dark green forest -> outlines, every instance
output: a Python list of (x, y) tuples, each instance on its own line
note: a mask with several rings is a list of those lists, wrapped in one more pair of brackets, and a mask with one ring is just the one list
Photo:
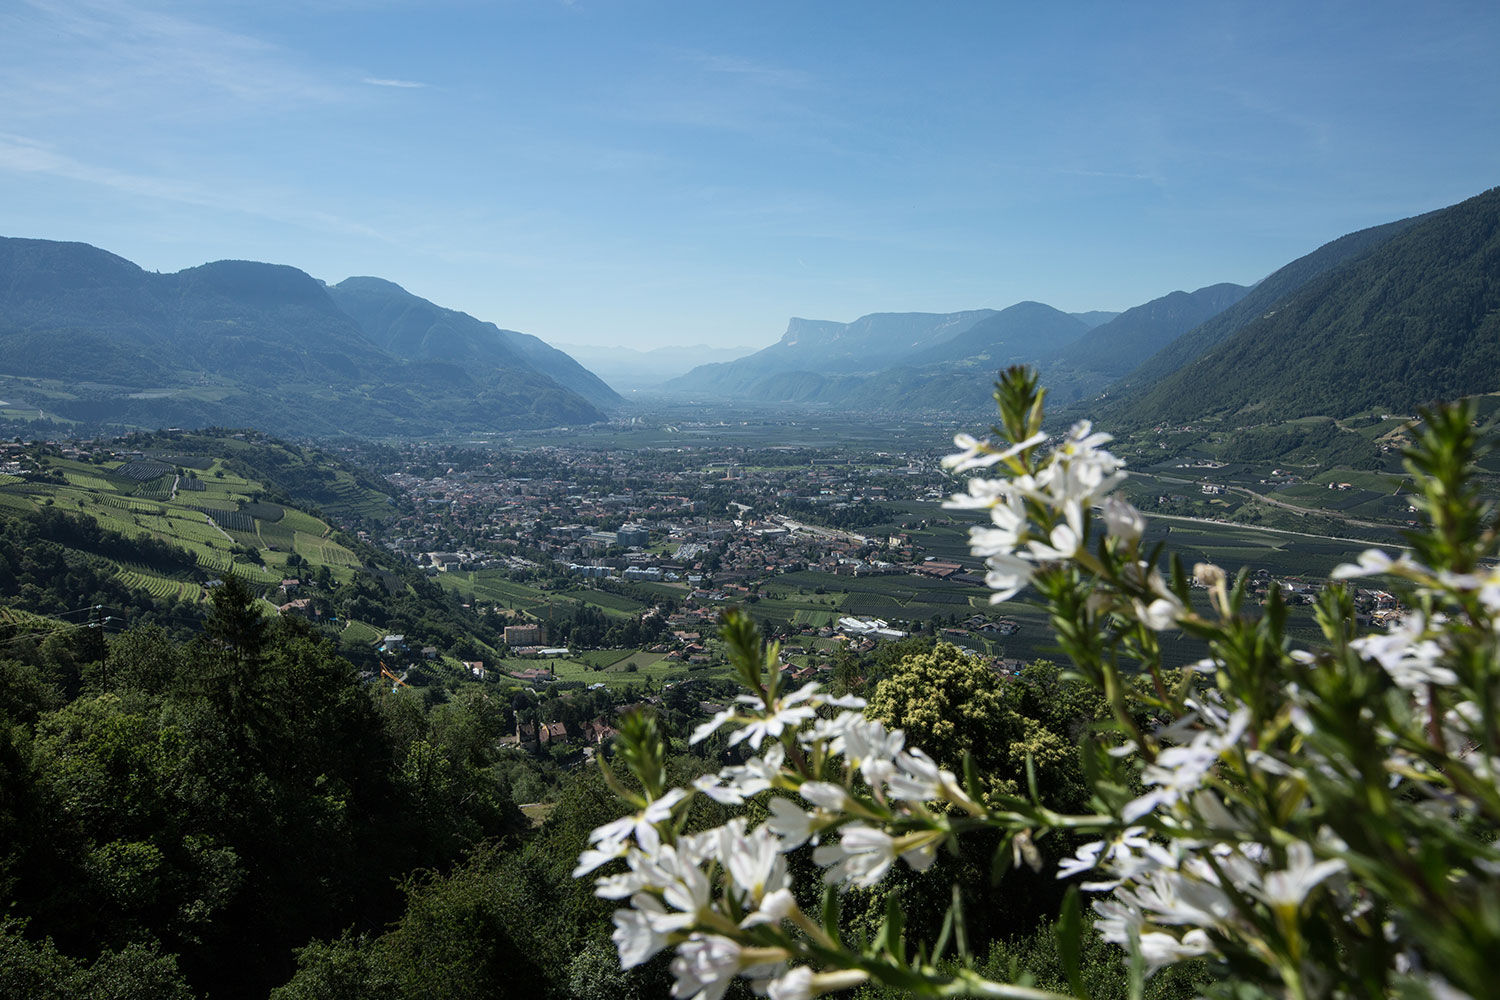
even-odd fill
[[(592, 764), (500, 745), (517, 721), (560, 720), (570, 727), (627, 705), (654, 713), (678, 754), (669, 763), (676, 783), (735, 759), (720, 734), (687, 752), (686, 735), (703, 714), (699, 701), (733, 694), (723, 682), (693, 682), (662, 690), (529, 692), (480, 684), (391, 689), (365, 683), (333, 645), (296, 620), (260, 618), (249, 590), (232, 577), (216, 590), (201, 633), (180, 641), (153, 625), (108, 637), (84, 627), (37, 642), (22, 637), (0, 645), (0, 892), (7, 901), (0, 926), (0, 995), (54, 998), (277, 998), (659, 997), (670, 988), (665, 957), (622, 974), (610, 940), (610, 908), (570, 873), (590, 830), (624, 811)], [(872, 695), (874, 708), (946, 759), (972, 745), (984, 768), (1012, 790), (1024, 781), (1027, 755), (1035, 761), (1051, 805), (1070, 809), (1087, 794), (1076, 745), (1103, 707), (1045, 663), (1006, 680), (949, 646), (911, 639), (841, 661), (833, 683)], [(1048, 931), (1064, 891), (1047, 866), (992, 879), (992, 844), (975, 842), (920, 876), (905, 870), (849, 907), (852, 934), (883, 911), (886, 892), (900, 892), (913, 931), (936, 931), (956, 881), (974, 914), (969, 932), (976, 956), (1004, 973), (1013, 959), (1060, 976)], [(1104, 997), (1123, 987), (1118, 955), (1100, 947), (1088, 966)], [(790, 858), (800, 886), (816, 897), (816, 871), (804, 847)], [(921, 731), (933, 708), (964, 720), (961, 732)], [(542, 796), (554, 803), (544, 823), (530, 823), (517, 804)], [(1153, 983), (1153, 995), (1177, 996), (1188, 984), (1166, 979)], [(721, 808), (705, 802), (693, 822), (723, 823)], [(1038, 847), (1051, 860), (1072, 846), (1055, 839)]]

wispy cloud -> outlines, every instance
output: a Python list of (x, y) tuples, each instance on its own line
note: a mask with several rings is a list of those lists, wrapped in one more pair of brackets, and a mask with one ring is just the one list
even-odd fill
[(347, 99), (348, 89), (330, 81), (322, 72), (301, 68), (299, 55), (253, 36), (143, 7), (129, 0), (26, 0), (14, 18), (19, 37), (31, 39), (27, 50), (10, 53), (8, 69), (0, 69), (0, 97), (44, 115), (89, 106), (137, 105), (169, 92), (179, 108), (186, 107), (195, 95), (232, 97), (250, 103), (304, 102), (325, 103)]
[(46, 175), (117, 190), (130, 195), (251, 215), (314, 230), (355, 236), (391, 243), (395, 242), (379, 231), (319, 209), (309, 210), (294, 206), (274, 192), (237, 190), (234, 185), (205, 186), (176, 178), (154, 177), (84, 162), (59, 151), (52, 145), (22, 136), (0, 133), (0, 172)]
[(428, 88), (428, 84), (421, 82), (390, 78), (365, 77), (361, 80), (365, 84), (375, 86), (395, 88), (417, 89)]
[(1137, 171), (1116, 171), (1089, 169), (1060, 168), (1057, 172), (1064, 175), (1086, 177), (1143, 181), (1160, 181), (1159, 175), (1152, 173)]
[(812, 82), (811, 75), (803, 71), (761, 62), (736, 56), (695, 51), (684, 51), (679, 53), (683, 59), (710, 72), (737, 76), (776, 86), (798, 88), (806, 86)]

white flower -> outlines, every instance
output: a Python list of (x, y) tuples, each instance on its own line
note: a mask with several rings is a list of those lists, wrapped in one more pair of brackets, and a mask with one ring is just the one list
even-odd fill
[(689, 744), (695, 745), (714, 733), (723, 725), (738, 718), (737, 712), (731, 707), (718, 712), (708, 721), (697, 726), (690, 735)]
[(1127, 945), (1132, 936), (1138, 936), (1144, 923), (1144, 915), (1139, 907), (1132, 902), (1115, 899), (1096, 900), (1092, 905), (1096, 916), (1095, 927), (1102, 939), (1108, 942), (1123, 946)]
[(897, 857), (894, 839), (883, 831), (856, 823), (841, 829), (841, 840), (836, 844), (821, 846), (814, 851), (814, 862), (829, 869), (825, 877), (828, 882), (847, 881), (862, 887), (868, 887), (876, 883), (889, 869)]
[(689, 795), (685, 789), (675, 788), (651, 802), (641, 812), (626, 816), (597, 828), (591, 833), (589, 839), (591, 843), (606, 845), (621, 841), (626, 837), (633, 835), (640, 846), (648, 852), (653, 852), (661, 839), (654, 826), (669, 819), (673, 807)]
[(866, 720), (850, 712), (853, 717), (846, 728), (840, 745), (834, 748), (842, 752), (849, 766), (859, 768), (867, 784), (875, 788), (887, 781), (895, 772), (894, 759), (904, 746), (905, 736), (901, 730), (887, 732), (883, 723), (878, 720)]
[(1299, 907), (1313, 888), (1328, 877), (1345, 869), (1345, 863), (1337, 858), (1314, 863), (1311, 847), (1306, 842), (1296, 841), (1287, 848), (1288, 867), (1284, 870), (1267, 873), (1257, 894), (1262, 900), (1274, 907)]
[(1173, 595), (1164, 595), (1147, 604), (1135, 599), (1134, 604), (1137, 616), (1141, 622), (1154, 631), (1165, 631), (1175, 626), (1177, 618), (1186, 611), (1181, 601)]
[(670, 845), (663, 845), (653, 860), (655, 864), (666, 877), (662, 879), (660, 886), (664, 901), (686, 915), (695, 917), (709, 909), (712, 889), (707, 877), (692, 854), (679, 851)]
[(1113, 439), (1109, 434), (1093, 433), (1089, 421), (1081, 421), (1073, 426), (1053, 454), (1053, 462), (1036, 475), (1038, 484), (1045, 488), (1055, 506), (1060, 508), (1068, 500), (1083, 503), (1099, 500), (1126, 478), (1123, 461), (1100, 447)]
[(964, 472), (974, 468), (989, 467), (1026, 449), (1044, 443), (1047, 439), (1046, 434), (1038, 433), (1003, 450), (998, 450), (988, 442), (977, 439), (970, 435), (961, 433), (954, 436), (954, 445), (964, 450), (959, 453), (946, 456), (942, 461), (943, 466), (955, 474)]
[(1028, 585), (1034, 570), (1033, 565), (1025, 560), (1007, 553), (997, 553), (986, 558), (987, 573), (984, 581), (988, 587), (995, 591), (991, 596), (991, 603), (997, 603), (1007, 600)]
[(742, 817), (738, 817), (718, 830), (718, 857), (725, 866), (734, 885), (744, 899), (758, 904), (765, 894), (784, 888), (786, 877), (785, 857), (780, 850), (780, 843), (763, 824), (746, 834), (746, 820)]
[(894, 798), (906, 801), (928, 801), (943, 799), (972, 810), (976, 805), (960, 784), (952, 771), (941, 768), (919, 748), (897, 754), (895, 761), (898, 770), (888, 781), (889, 794)]
[(989, 509), (1003, 503), (1009, 506), (1019, 502), (1019, 497), (1011, 487), (1009, 481), (1002, 479), (988, 479), (973, 477), (967, 483), (968, 494), (953, 494), (942, 506), (948, 509)]
[(1105, 846), (1105, 842), (1101, 840), (1087, 843), (1079, 847), (1072, 858), (1065, 859), (1060, 863), (1056, 877), (1060, 879), (1067, 878), (1093, 868), (1097, 864)]
[(628, 843), (622, 839), (605, 839), (598, 843), (597, 847), (588, 849), (580, 854), (579, 861), (572, 873), (572, 878), (579, 878), (595, 870), (608, 862), (625, 856), (628, 849)]
[(775, 779), (779, 774), (785, 758), (785, 749), (778, 743), (773, 743), (761, 757), (748, 759), (745, 764), (727, 767), (719, 771), (719, 779), (732, 791), (745, 798), (755, 795), (772, 787)]
[[(732, 746), (746, 740), (758, 751), (766, 737), (778, 740), (785, 729), (795, 728), (805, 721), (814, 717), (816, 713), (814, 705), (822, 702), (821, 697), (814, 701), (819, 691), (818, 683), (811, 683), (772, 704), (770, 714), (755, 718), (742, 729), (735, 732), (729, 741)], [(749, 696), (741, 696), (738, 700), (760, 705), (760, 699)]]
[(741, 946), (733, 940), (723, 936), (696, 934), (679, 946), (677, 955), (669, 967), (676, 978), (671, 991), (673, 997), (691, 997), (695, 1000), (720, 1000), (741, 965)]
[(850, 800), (849, 795), (843, 787), (829, 782), (808, 781), (799, 786), (798, 792), (803, 798), (817, 806), (832, 812), (841, 812), (845, 810)]
[(1142, 883), (1132, 890), (1124, 889), (1117, 890), (1117, 897), (1129, 900), (1148, 916), (1152, 923), (1164, 925), (1182, 925), (1202, 927), (1218, 927), (1230, 918), (1235, 910), (1227, 894), (1215, 884), (1206, 880), (1214, 877), (1211, 869), (1206, 864), (1195, 870), (1203, 877), (1158, 868)]
[(1189, 930), (1181, 939), (1163, 932), (1150, 932), (1139, 935), (1140, 952), (1145, 963), (1148, 976), (1164, 967), (1185, 959), (1209, 954), (1215, 950), (1206, 932), (1200, 929)]
[(1346, 563), (1336, 566), (1329, 574), (1330, 580), (1343, 580), (1387, 573), (1395, 563), (1384, 551), (1376, 549), (1367, 549), (1358, 556), (1355, 564)]
[(612, 918), (615, 928), (612, 937), (617, 947), (622, 969), (628, 969), (643, 963), (648, 960), (668, 945), (670, 937), (652, 925), (651, 918), (666, 912), (655, 898), (646, 894), (640, 894), (632, 898), (632, 909), (616, 909)]
[(690, 787), (704, 794), (715, 801), (725, 805), (742, 805), (746, 798), (734, 787), (720, 784), (719, 777), (711, 775), (703, 775), (693, 780)]
[(1348, 645), (1363, 656), (1379, 663), (1398, 686), (1408, 689), (1420, 687), (1427, 684), (1452, 685), (1458, 683), (1458, 677), (1452, 670), (1438, 663), (1444, 653), (1441, 646), (1433, 640), (1422, 638), (1428, 625), (1420, 614), (1414, 614), (1394, 630), (1385, 635), (1371, 634), (1352, 640)]
[(743, 919), (740, 926), (746, 928), (764, 924), (778, 925), (790, 917), (798, 908), (795, 898), (788, 888), (780, 888), (766, 894), (761, 900), (758, 909)]
[(1062, 561), (1072, 559), (1077, 553), (1082, 543), (1081, 535), (1065, 522), (1053, 528), (1049, 536), (1049, 544), (1038, 541), (1032, 541), (1027, 544), (1031, 559), (1039, 562)]
[(790, 851), (804, 843), (812, 836), (814, 829), (820, 828), (815, 815), (806, 811), (787, 798), (772, 797), (768, 804), (770, 815), (765, 822), (765, 826), (782, 839), (781, 851)]
[(810, 1000), (813, 996), (813, 971), (807, 967), (801, 966), (792, 969), (769, 984), (767, 995), (773, 1000)]
[(1224, 720), (1207, 705), (1200, 705), (1198, 716), (1215, 728), (1200, 731), (1187, 746), (1171, 746), (1162, 750), (1155, 762), (1143, 769), (1142, 776), (1144, 783), (1155, 788), (1122, 808), (1121, 817), (1130, 823), (1162, 805), (1171, 806), (1198, 789), (1223, 752), (1237, 744), (1249, 721), (1249, 709), (1241, 708)]
[(1016, 529), (997, 528), (976, 525), (969, 529), (969, 547), (972, 554), (977, 557), (983, 558), (1002, 553), (1013, 553), (1021, 543), (1024, 533), (1024, 524)]
[(1145, 528), (1145, 519), (1133, 505), (1117, 497), (1111, 496), (1105, 498), (1102, 504), (1102, 513), (1106, 526), (1107, 533), (1111, 536), (1120, 538), (1128, 542), (1134, 542), (1142, 536)]

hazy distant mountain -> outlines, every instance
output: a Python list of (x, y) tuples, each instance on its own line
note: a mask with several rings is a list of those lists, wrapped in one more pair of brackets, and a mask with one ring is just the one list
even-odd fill
[(1237, 284), (1221, 283), (1190, 292), (1176, 291), (1125, 311), (1064, 347), (1057, 355), (1055, 362), (1116, 377), (1126, 374), (1176, 339), (1239, 301), (1251, 289)]
[(712, 392), (733, 396), (756, 394), (756, 388), (767, 375), (792, 372), (826, 375), (855, 371), (874, 372), (922, 350), (960, 335), (976, 323), (994, 314), (994, 310), (976, 310), (944, 314), (916, 313), (891, 313), (871, 314), (849, 323), (792, 318), (780, 341), (749, 356), (731, 362), (701, 366), (666, 384), (668, 389), (695, 393)]
[(77, 420), (148, 426), (248, 425), (276, 433), (378, 435), (547, 426), (603, 419), (595, 404), (538, 370), (517, 352), (490, 362), (416, 353), (406, 359), (373, 343), (320, 282), (293, 267), (245, 261), (221, 261), (171, 274), (148, 273), (125, 259), (86, 244), (0, 238), (0, 381), (5, 399)]
[(655, 387), (698, 366), (732, 361), (753, 353), (759, 349), (750, 346), (736, 347), (716, 347), (704, 344), (662, 347), (644, 351), (621, 347), (567, 344), (558, 343), (559, 347), (621, 392)]
[(397, 356), (408, 359), (476, 363), (506, 368), (532, 368), (598, 405), (612, 405), (622, 401), (610, 386), (567, 354), (536, 337), (504, 329), (461, 312), (440, 307), (409, 292), (393, 282), (371, 277), (351, 277), (327, 289), (334, 302), (355, 321), (371, 340)]
[(1081, 320), (1041, 303), (1026, 300), (984, 318), (959, 335), (942, 343), (910, 355), (904, 360), (913, 366), (943, 362), (963, 362), (993, 368), (1002, 368), (1015, 363), (1027, 363), (1055, 353), (1090, 332), (1088, 325)]
[(1042, 361), (1041, 366), (1053, 403), (1069, 403), (1096, 396), (1174, 340), (1218, 314), (1242, 298), (1249, 288), (1224, 282), (1192, 292), (1175, 291), (1119, 314), (1062, 347), (1055, 355)]
[[(1205, 347), (1226, 325), (1215, 320), (1184, 337), (1130, 376), (1140, 380), (1193, 350), (1196, 354), (1165, 377), (1140, 389), (1113, 407), (1119, 418), (1136, 422), (1187, 421), (1213, 415), (1235, 422), (1259, 422), (1319, 414), (1346, 416), (1372, 407), (1404, 412), (1436, 399), (1500, 390), (1500, 187), (1452, 207), (1344, 237), (1272, 276), (1230, 313), (1259, 298), (1254, 317)], [(1268, 303), (1260, 292), (1274, 281), (1289, 289)], [(1289, 280), (1284, 272), (1300, 269), (1303, 281)]]
[(1087, 323), (1039, 302), (1023, 302), (999, 311), (986, 309), (947, 314), (871, 314), (852, 323), (793, 319), (780, 342), (753, 355), (725, 364), (702, 366), (667, 384), (666, 389), (700, 399), (712, 396), (821, 404), (840, 408), (892, 412), (983, 410), (989, 399), (996, 372), (1009, 364), (1036, 364), (1090, 331)]
[(1097, 311), (1070, 313), (1069, 315), (1085, 323), (1088, 327), (1092, 328), (1108, 322), (1119, 316), (1120, 312)]

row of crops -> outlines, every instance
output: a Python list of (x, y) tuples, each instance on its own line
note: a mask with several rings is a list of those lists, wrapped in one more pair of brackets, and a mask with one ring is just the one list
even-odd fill
[(143, 513), (155, 516), (164, 516), (167, 510), (159, 504), (130, 497), (126, 497), (110, 493), (100, 493), (95, 495), (94, 500), (102, 505), (135, 513)]
[(122, 478), (143, 483), (149, 482), (175, 473), (175, 467), (155, 461), (142, 459), (129, 462), (113, 470), (113, 474)]
[(199, 455), (185, 455), (155, 450), (145, 452), (149, 458), (177, 467), (205, 471), (212, 467), (213, 459)]
[(294, 549), (309, 560), (331, 566), (339, 566), (353, 568), (361, 565), (359, 558), (350, 551), (334, 541), (299, 532), (294, 535)]
[(134, 495), (141, 498), (159, 500), (170, 500), (172, 495), (172, 487), (176, 477), (163, 477), (144, 483), (136, 489)]
[(286, 513), (285, 508), (278, 504), (259, 501), (244, 502), (238, 507), (241, 511), (255, 519), (264, 522), (280, 522)]
[(200, 506), (192, 508), (205, 514), (218, 526), (229, 531), (240, 532), (253, 535), (256, 531), (254, 517), (240, 510), (221, 510)]
[(175, 600), (198, 601), (202, 595), (202, 588), (198, 584), (164, 578), (132, 569), (123, 569), (119, 574), (120, 581), (133, 589), (144, 590), (154, 598), (160, 600)]

